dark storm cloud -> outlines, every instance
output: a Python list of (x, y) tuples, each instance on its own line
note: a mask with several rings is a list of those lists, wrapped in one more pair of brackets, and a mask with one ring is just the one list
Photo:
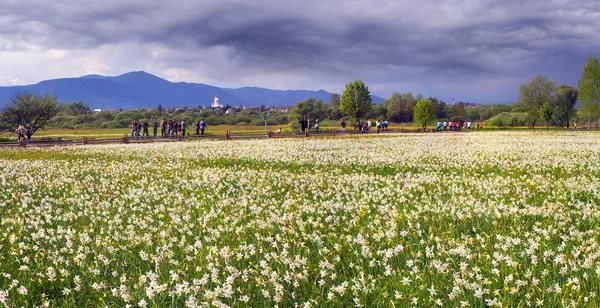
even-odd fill
[[(407, 82), (417, 79), (428, 80), (442, 79), (440, 75), (460, 78), (476, 76), (483, 79), (529, 79), (535, 72), (529, 70), (558, 57), (580, 66), (581, 58), (591, 51), (596, 51), (600, 43), (600, 3), (593, 1), (457, 1), (326, 1), (261, 1), (256, 3), (232, 1), (54, 1), (10, 1), (0, 3), (0, 50), (26, 48), (27, 44), (50, 48), (94, 48), (118, 43), (159, 44), (171, 49), (157, 56), (162, 62), (183, 65), (212, 58), (210, 48), (217, 48), (242, 69), (248, 68), (258, 73), (302, 68), (340, 76), (340, 80), (357, 77), (357, 71), (379, 83), (388, 84)], [(547, 67), (548, 74), (561, 74)]]

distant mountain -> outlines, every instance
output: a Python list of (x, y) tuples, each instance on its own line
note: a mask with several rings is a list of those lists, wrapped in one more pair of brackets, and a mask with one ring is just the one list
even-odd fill
[[(80, 101), (95, 109), (121, 108), (125, 109), (134, 108), (155, 108), (160, 104), (165, 107), (186, 106), (190, 107), (201, 106), (209, 106), (217, 94), (222, 104), (229, 104), (234, 106), (267, 105), (292, 105), (299, 101), (309, 98), (320, 99), (328, 104), (331, 93), (321, 90), (317, 91), (299, 90), (275, 90), (253, 87), (246, 87), (235, 89), (222, 88), (198, 83), (174, 83), (145, 72), (131, 72), (115, 77), (110, 77), (98, 75), (88, 75), (77, 78), (66, 78), (43, 81), (33, 85), (5, 87), (0, 87), (0, 102), (7, 101), (11, 94), (18, 90), (55, 94), (60, 101)], [(384, 99), (376, 96), (372, 96), (374, 103), (382, 103)]]

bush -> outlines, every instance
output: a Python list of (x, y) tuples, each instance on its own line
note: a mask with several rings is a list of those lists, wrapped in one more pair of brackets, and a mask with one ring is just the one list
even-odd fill
[(237, 126), (247, 126), (248, 124), (248, 123), (244, 121), (239, 121), (241, 122), (238, 122), (234, 125)]
[(485, 121), (484, 120), (485, 125), (490, 126), (496, 126), (500, 127), (511, 126), (522, 126), (526, 125), (526, 118), (527, 114), (519, 112), (503, 112), (497, 115), (496, 115)]
[(526, 126), (527, 124), (527, 114), (525, 113), (511, 113), (507, 123), (507, 126)]

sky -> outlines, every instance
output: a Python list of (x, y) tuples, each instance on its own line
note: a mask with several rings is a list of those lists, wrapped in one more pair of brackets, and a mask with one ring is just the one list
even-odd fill
[(442, 99), (486, 103), (513, 103), (518, 95), (518, 86), (538, 74), (546, 75), (557, 83), (576, 86), (588, 53), (600, 53), (600, 1), (594, 0), (423, 0), (419, 1), (285, 0), (232, 1), (222, 0), (76, 0), (1, 0), (0, 5), (0, 86), (30, 84), (49, 79), (97, 74), (114, 76), (133, 71), (145, 71), (174, 82), (196, 82), (222, 87), (258, 86), (274, 89), (297, 89), (320, 90), (341, 93), (346, 82), (362, 79), (373, 94), (388, 98), (394, 92), (413, 92)]

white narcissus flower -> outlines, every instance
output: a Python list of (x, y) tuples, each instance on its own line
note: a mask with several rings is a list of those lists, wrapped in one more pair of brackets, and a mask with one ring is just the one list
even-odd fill
[(20, 286), (17, 291), (18, 291), (19, 294), (23, 295), (27, 295), (28, 293), (27, 287), (26, 289), (24, 286)]

